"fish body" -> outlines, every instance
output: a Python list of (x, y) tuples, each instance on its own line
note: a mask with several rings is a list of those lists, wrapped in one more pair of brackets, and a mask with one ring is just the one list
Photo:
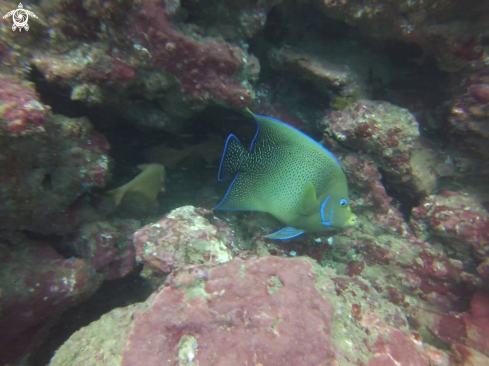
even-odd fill
[(137, 167), (141, 170), (141, 173), (132, 180), (119, 188), (105, 192), (113, 195), (115, 206), (118, 206), (127, 192), (132, 192), (144, 196), (151, 201), (155, 201), (159, 192), (164, 191), (165, 169), (163, 165), (159, 164), (144, 164)]
[(288, 227), (266, 237), (277, 239), (288, 239), (306, 232), (326, 231), (345, 227), (354, 223), (356, 218), (349, 207), (348, 188), (346, 178), (339, 162), (329, 151), (313, 139), (294, 128), (276, 119), (253, 114), (258, 126), (257, 132), (253, 140), (249, 152), (245, 150), (235, 135), (230, 135), (227, 140), (219, 171), (218, 180), (232, 178), (233, 180), (225, 196), (216, 209), (225, 210), (259, 211), (269, 213)]

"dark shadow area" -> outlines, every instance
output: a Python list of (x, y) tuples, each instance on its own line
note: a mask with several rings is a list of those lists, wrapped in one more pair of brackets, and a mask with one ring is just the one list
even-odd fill
[(393, 198), (397, 203), (398, 208), (404, 218), (406, 222), (409, 222), (411, 215), (412, 209), (420, 205), (423, 197), (414, 196), (406, 194), (410, 190), (406, 190), (405, 186), (394, 182), (390, 182), (386, 177), (385, 172), (379, 167), (379, 171), (381, 174), (381, 181), (386, 191), (388, 196)]
[(424, 52), (418, 45), (390, 41), (378, 43), (369, 42), (373, 49), (389, 57), (396, 70), (395, 77), (388, 83), (373, 89), (373, 99), (384, 100), (407, 109), (414, 114), (419, 124), (421, 136), (443, 142), (447, 134), (446, 123), (449, 112), (449, 106), (445, 103), (451, 99), (452, 91), (450, 87), (449, 74), (439, 69), (435, 60), (431, 57), (427, 57)]
[(122, 279), (105, 282), (97, 292), (87, 300), (80, 304), (65, 311), (53, 327), (44, 341), (37, 349), (32, 352), (29, 365), (34, 366), (43, 366), (48, 364), (54, 353), (74, 332), (98, 319), (103, 315), (115, 308), (127, 306), (134, 303), (144, 301), (153, 292), (150, 286), (144, 279), (139, 276), (139, 271), (134, 271), (133, 273)]

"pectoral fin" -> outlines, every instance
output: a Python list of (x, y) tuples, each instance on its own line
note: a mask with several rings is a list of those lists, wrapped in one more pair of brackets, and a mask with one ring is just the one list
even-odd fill
[(317, 200), (315, 188), (312, 182), (308, 182), (304, 188), (301, 195), (300, 202), (300, 213), (304, 215), (312, 215), (315, 211), (319, 209), (319, 205)]
[(265, 238), (272, 239), (277, 239), (281, 240), (290, 239), (298, 236), (304, 233), (304, 231), (302, 230), (291, 227), (286, 227), (274, 233), (264, 236)]

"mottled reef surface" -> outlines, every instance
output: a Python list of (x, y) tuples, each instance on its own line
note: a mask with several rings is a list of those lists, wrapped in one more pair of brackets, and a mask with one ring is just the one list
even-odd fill
[[(489, 365), (489, 74), (489, 2), (476, 0), (171, 0), (151, 1), (111, 0), (42, 0), (22, 5), (38, 17), (29, 17), (29, 30), (12, 31), (13, 17), (0, 18), (0, 366), (7, 365), (329, 365)], [(359, 217), (356, 225), (342, 230), (305, 235), (283, 242), (261, 238), (281, 228), (281, 224), (266, 214), (247, 212), (212, 212), (227, 190), (228, 183), (217, 183), (217, 172), (227, 134), (234, 133), (248, 146), (257, 128), (245, 109), (281, 120), (312, 136), (337, 156), (348, 178), (352, 210)], [(138, 164), (164, 164), (163, 189), (156, 201), (132, 191), (117, 206), (107, 193), (139, 175)], [(1, 15), (19, 7), (16, 2), (0, 0)]]

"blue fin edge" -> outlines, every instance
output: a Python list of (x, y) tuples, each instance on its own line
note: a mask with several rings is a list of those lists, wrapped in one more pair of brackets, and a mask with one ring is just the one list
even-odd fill
[[(301, 235), (305, 232), (304, 231), (291, 227), (285, 227), (280, 230), (274, 233), (264, 236), (263, 237), (265, 238), (277, 240), (285, 240), (293, 238)], [(286, 235), (279, 237), (271, 237), (274, 235), (281, 233), (281, 232), (288, 233), (286, 232), (291, 232), (291, 234), (290, 235)]]
[(240, 173), (238, 172), (230, 185), (224, 197), (221, 201), (217, 206), (212, 209), (215, 210), (229, 210), (240, 211), (242, 210), (230, 209), (222, 209), (218, 207), (221, 206), (227, 198), (234, 184)]

